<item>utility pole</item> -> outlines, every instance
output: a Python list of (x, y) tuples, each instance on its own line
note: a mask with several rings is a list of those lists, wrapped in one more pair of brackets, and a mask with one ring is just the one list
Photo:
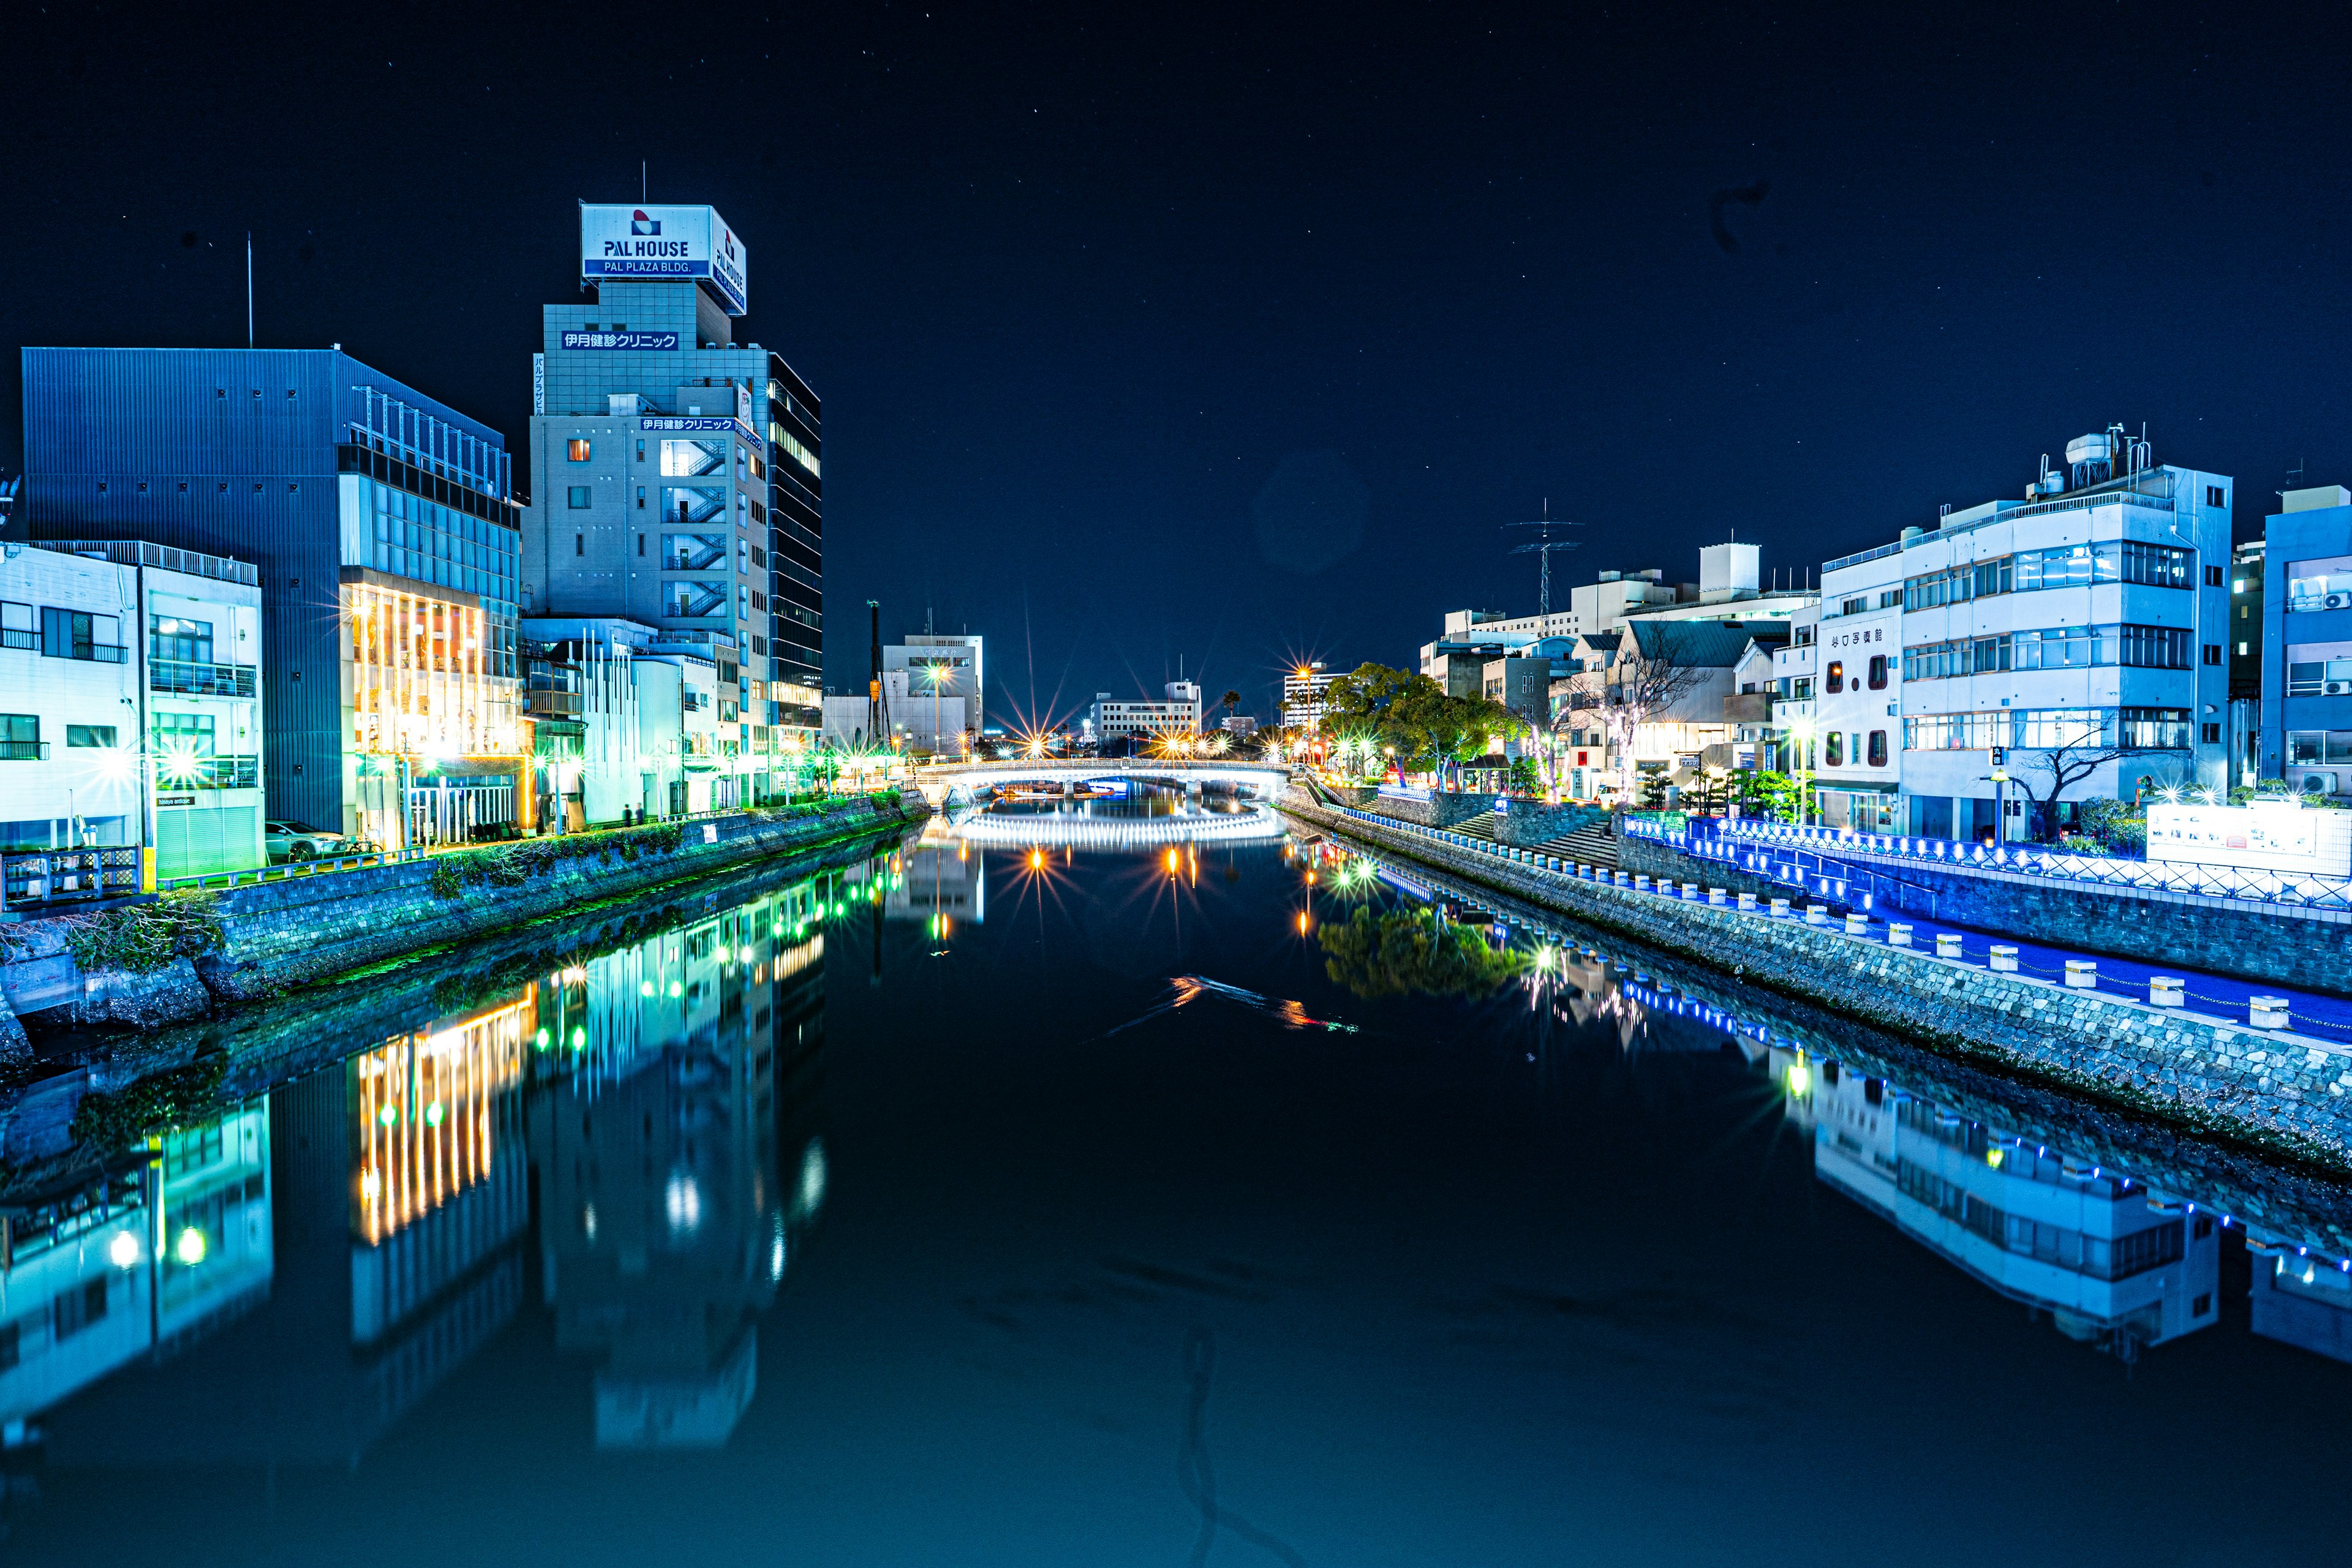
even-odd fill
[(1550, 609), (1550, 582), (1549, 555), (1552, 551), (1577, 548), (1572, 542), (1552, 540), (1550, 529), (1577, 527), (1582, 524), (1564, 520), (1549, 520), (1547, 497), (1543, 508), (1544, 515), (1538, 521), (1503, 524), (1506, 529), (1537, 528), (1539, 531), (1538, 541), (1514, 547), (1510, 552), (1516, 554), (1538, 553), (1541, 563), (1539, 586), (1539, 615), (1549, 616)]

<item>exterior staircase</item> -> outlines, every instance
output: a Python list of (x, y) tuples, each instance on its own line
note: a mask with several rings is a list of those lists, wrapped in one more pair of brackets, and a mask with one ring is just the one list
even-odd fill
[(1541, 846), (1538, 851), (1572, 863), (1590, 864), (1613, 869), (1617, 865), (1616, 840), (1601, 824), (1591, 824), (1553, 839)]

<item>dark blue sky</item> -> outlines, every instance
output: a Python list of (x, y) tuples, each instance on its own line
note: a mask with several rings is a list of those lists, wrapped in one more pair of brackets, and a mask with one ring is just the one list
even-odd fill
[[(2158, 457), (2237, 475), (2242, 535), (2300, 459), (2309, 484), (2352, 479), (2338, 377), (2351, 315), (2347, 23), (2340, 8), (2119, 6), (1511, 9), (1182, 9), (1158, 19), (1054, 9), (806, 8), (310, 8), (288, 13), (55, 4), (15, 13), (0, 101), (0, 186), (16, 232), (1, 263), (8, 343), (192, 344), (241, 338), (243, 231), (256, 234), (262, 343), (345, 347), (520, 438), (541, 302), (575, 298), (575, 199), (629, 199), (646, 157), (656, 199), (713, 202), (751, 244), (752, 310), (739, 335), (781, 349), (824, 398), (829, 676), (861, 679), (868, 596), (894, 632), (919, 626), (923, 606), (990, 637), (992, 704), (1044, 702), (1158, 685), (1180, 659), (1263, 713), (1286, 658), (1406, 662), (1448, 606), (1533, 609), (1536, 574), (1498, 528), (1539, 506), (1588, 524), (1559, 586), (1608, 566), (1696, 576), (1696, 549), (1734, 529), (1795, 570), (2024, 483), (2074, 433), (2145, 420)], [(16, 468), (20, 419), (14, 367), (0, 393), (0, 469)]]

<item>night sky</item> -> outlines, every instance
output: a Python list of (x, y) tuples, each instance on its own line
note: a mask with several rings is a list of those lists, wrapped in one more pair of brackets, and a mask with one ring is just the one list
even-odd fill
[[(2024, 484), (2069, 437), (2119, 420), (2147, 427), (2157, 458), (2236, 475), (2242, 538), (2288, 483), (2352, 482), (2340, 382), (2351, 299), (2346, 13), (2278, 6), (1750, 7), (1178, 9), (1147, 19), (1122, 8), (318, 6), (289, 10), (52, 5), (13, 8), (0, 95), (8, 345), (241, 342), (243, 233), (254, 233), (263, 346), (331, 342), (521, 439), (541, 304), (577, 299), (575, 200), (632, 200), (646, 159), (654, 200), (713, 203), (750, 245), (751, 308), (737, 336), (781, 350), (824, 399), (829, 682), (862, 680), (869, 596), (892, 634), (938, 620), (990, 637), (992, 720), (1154, 688), (1184, 666), (1268, 715), (1276, 670), (1294, 656), (1406, 663), (1451, 606), (1533, 611), (1537, 574), (1499, 525), (1550, 510), (1587, 524), (1555, 593), (1606, 566), (1696, 578), (1696, 550), (1732, 531), (1763, 542), (1765, 569), (1800, 570)], [(0, 472), (20, 458), (19, 378), (0, 376)]]

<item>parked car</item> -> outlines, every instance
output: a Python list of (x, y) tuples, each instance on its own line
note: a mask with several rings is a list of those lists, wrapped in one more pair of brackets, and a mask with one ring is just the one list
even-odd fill
[(354, 852), (355, 847), (341, 834), (317, 829), (289, 821), (270, 821), (266, 824), (266, 848), (270, 861), (305, 861), (324, 857)]

